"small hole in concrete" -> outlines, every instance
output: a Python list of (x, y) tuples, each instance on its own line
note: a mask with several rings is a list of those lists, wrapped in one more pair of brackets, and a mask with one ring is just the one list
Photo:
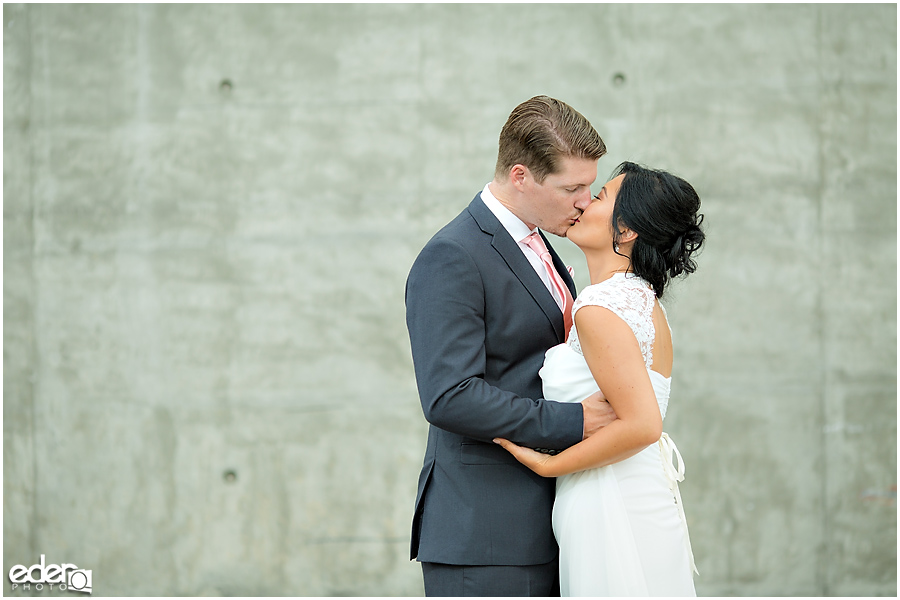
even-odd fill
[(617, 87), (624, 85), (626, 79), (624, 74), (620, 72), (615, 74), (612, 79), (613, 84)]
[(223, 79), (220, 84), (220, 91), (224, 93), (230, 93), (233, 88), (232, 82), (228, 79)]
[(226, 470), (223, 474), (223, 480), (227, 483), (234, 483), (237, 478), (236, 472), (233, 470)]

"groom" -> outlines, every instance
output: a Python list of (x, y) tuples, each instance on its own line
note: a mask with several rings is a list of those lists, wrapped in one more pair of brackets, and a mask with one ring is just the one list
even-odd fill
[(543, 399), (539, 374), (546, 349), (565, 341), (575, 283), (538, 228), (562, 237), (590, 203), (590, 188), (606, 146), (588, 121), (566, 103), (539, 95), (515, 107), (501, 132), (494, 178), (457, 217), (437, 233), (421, 251), (410, 272), (406, 289), (407, 321), (418, 388), (425, 417), (430, 424), (424, 466), (419, 479), (411, 543), (411, 558), (422, 562), (426, 596), (558, 596), (558, 550), (550, 524), (556, 480), (536, 476), (491, 440), (499, 436), (535, 448), (560, 450), (578, 442), (615, 418), (611, 408), (596, 395), (579, 404), (556, 403)]

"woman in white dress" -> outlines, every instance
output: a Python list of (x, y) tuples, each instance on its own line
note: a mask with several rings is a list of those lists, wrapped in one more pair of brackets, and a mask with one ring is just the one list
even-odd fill
[(697, 266), (690, 256), (703, 244), (699, 198), (689, 183), (668, 173), (626, 162), (621, 165), (566, 235), (585, 253), (591, 281), (573, 305), (574, 323), (567, 342), (548, 350), (541, 373), (545, 398), (563, 402), (577, 402), (600, 388), (619, 418), (579, 444), (551, 457), (501, 439), (494, 440), (539, 475), (558, 478), (552, 525), (560, 548), (560, 584), (562, 596), (694, 596), (695, 566), (677, 482), (683, 480), (684, 466), (675, 446), (661, 427), (668, 403), (673, 356), (671, 334), (660, 299), (670, 278), (693, 272)]

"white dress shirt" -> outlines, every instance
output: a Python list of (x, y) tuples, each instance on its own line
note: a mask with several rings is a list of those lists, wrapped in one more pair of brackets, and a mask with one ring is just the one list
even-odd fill
[(554, 298), (559, 306), (564, 305), (564, 300), (560, 298), (550, 279), (550, 275), (541, 258), (523, 241), (533, 232), (539, 231), (537, 227), (529, 229), (522, 220), (515, 215), (498, 200), (490, 191), (488, 182), (480, 195), (485, 204), (497, 218), (510, 235), (517, 243), (523, 254), (532, 266)]

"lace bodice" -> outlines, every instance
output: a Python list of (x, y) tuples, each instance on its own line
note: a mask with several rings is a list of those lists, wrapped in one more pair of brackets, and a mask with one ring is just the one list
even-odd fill
[[(649, 283), (633, 274), (617, 273), (605, 281), (586, 287), (575, 300), (572, 310), (573, 317), (581, 306), (600, 306), (610, 310), (625, 321), (633, 331), (639, 344), (646, 367), (650, 369), (653, 363), (652, 349), (655, 338), (655, 331), (652, 315), (655, 304), (655, 295)], [(577, 328), (573, 325), (567, 344), (583, 356), (577, 333)]]

